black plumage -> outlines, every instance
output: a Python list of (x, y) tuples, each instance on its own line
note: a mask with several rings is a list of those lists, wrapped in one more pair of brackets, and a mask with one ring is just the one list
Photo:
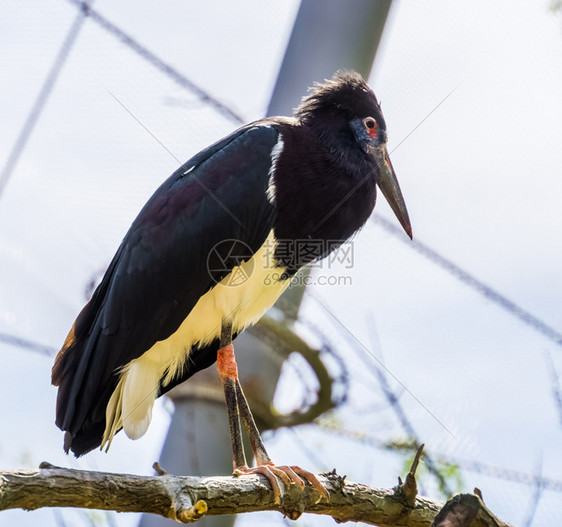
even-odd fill
[[(57, 358), (52, 373), (53, 384), (59, 386), (56, 423), (66, 434), (65, 447), (79, 456), (100, 445), (106, 425), (106, 407), (118, 384), (123, 367), (140, 357), (155, 344), (165, 340), (175, 333), (200, 299), (240, 263), (237, 253), (219, 242), (234, 239), (254, 253), (260, 249), (272, 231), (276, 245), (274, 262), (284, 280), (289, 278), (302, 266), (324, 256), (361, 228), (373, 210), (379, 176), (393, 174), (386, 152), (386, 126), (376, 97), (357, 73), (338, 73), (333, 79), (315, 87), (303, 101), (293, 118), (267, 118), (247, 125), (194, 156), (161, 185), (135, 219), (92, 298), (80, 313)], [(215, 361), (220, 341), (216, 338), (201, 346), (196, 342), (186, 342), (182, 365), (166, 383), (159, 381), (158, 396)], [(397, 185), (384, 194), (394, 193), (399, 219), (409, 233), (409, 223)]]

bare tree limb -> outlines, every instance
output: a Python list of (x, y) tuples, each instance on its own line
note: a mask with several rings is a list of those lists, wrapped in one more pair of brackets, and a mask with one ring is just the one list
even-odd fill
[[(275, 506), (273, 494), (265, 479), (260, 476), (198, 478), (168, 475), (143, 476), (68, 469), (42, 463), (39, 470), (0, 471), (0, 511), (15, 508), (30, 510), (46, 507), (67, 507), (153, 513), (187, 523), (196, 521), (207, 514), (214, 515), (276, 510), (295, 520), (304, 512), (332, 516), (337, 522), (358, 521), (382, 527), (425, 527), (456, 524), (460, 527), (509, 526), (496, 518), (486, 509), (479, 496), (465, 494), (456, 496), (446, 504), (417, 496), (409, 506), (401, 491), (375, 488), (347, 481), (333, 472), (318, 477), (330, 493), (329, 501), (320, 498), (317, 492), (308, 485), (302, 493), (294, 487), (286, 490), (282, 504)], [(456, 523), (448, 523), (453, 518)]]

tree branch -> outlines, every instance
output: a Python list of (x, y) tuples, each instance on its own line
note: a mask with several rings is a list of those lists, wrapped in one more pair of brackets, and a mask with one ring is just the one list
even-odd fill
[[(143, 476), (68, 469), (56, 467), (43, 462), (39, 470), (0, 471), (0, 511), (15, 508), (30, 510), (46, 507), (71, 507), (157, 514), (187, 523), (196, 521), (205, 515), (233, 514), (246, 512), (276, 510), (295, 520), (304, 512), (332, 516), (337, 522), (358, 521), (382, 527), (430, 527), (436, 518), (435, 527), (442, 525), (456, 525), (460, 527), (509, 526), (494, 517), (485, 507), (478, 496), (468, 494), (456, 496), (443, 507), (442, 503), (418, 496), (409, 506), (401, 491), (374, 488), (347, 481), (333, 472), (318, 477), (330, 494), (330, 501), (322, 500), (315, 490), (308, 486), (302, 493), (294, 486), (286, 491), (281, 506), (275, 505), (272, 491), (264, 478), (260, 476), (222, 477), (201, 478), (169, 475)], [(456, 523), (448, 523), (454, 516)]]

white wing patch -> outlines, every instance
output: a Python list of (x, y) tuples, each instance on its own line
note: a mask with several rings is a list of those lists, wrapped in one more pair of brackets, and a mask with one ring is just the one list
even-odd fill
[(271, 157), (272, 163), (269, 172), (269, 178), (268, 185), (266, 193), (266, 197), (271, 204), (274, 204), (275, 200), (276, 189), (274, 181), (274, 178), (277, 166), (278, 159), (282, 152), (284, 145), (283, 139), (281, 134), (279, 134), (279, 138), (277, 143), (273, 148), (271, 153)]

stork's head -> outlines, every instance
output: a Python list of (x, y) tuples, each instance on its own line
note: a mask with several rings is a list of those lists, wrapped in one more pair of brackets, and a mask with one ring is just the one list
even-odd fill
[(316, 84), (309, 95), (304, 98), (295, 115), (302, 123), (311, 127), (334, 156), (340, 157), (344, 163), (350, 152), (355, 153), (359, 152), (368, 159), (372, 166), (372, 172), (376, 182), (408, 236), (412, 238), (412, 230), (406, 206), (387, 149), (387, 129), (380, 105), (374, 93), (358, 73), (350, 71), (336, 72), (333, 78), (321, 84)]

